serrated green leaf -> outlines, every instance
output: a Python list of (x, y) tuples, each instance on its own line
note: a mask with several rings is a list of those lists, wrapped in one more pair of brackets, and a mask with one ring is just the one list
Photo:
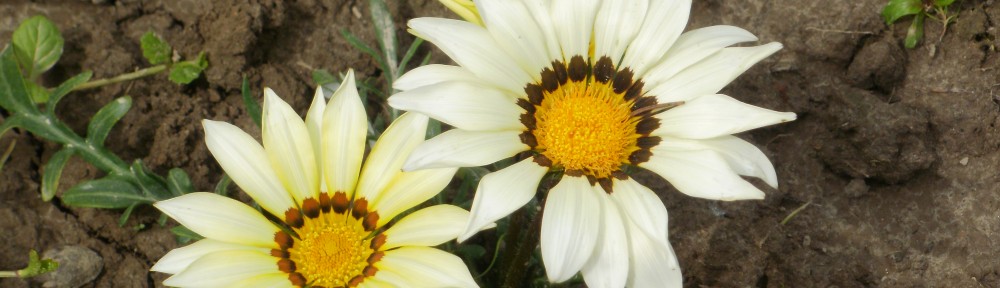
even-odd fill
[(53, 154), (49, 160), (45, 165), (43, 171), (41, 187), (41, 193), (43, 201), (49, 201), (54, 197), (56, 192), (57, 192), (60, 178), (65, 165), (74, 154), (76, 151), (71, 148), (64, 148)]
[(93, 145), (102, 146), (105, 140), (113, 127), (130, 109), (132, 102), (130, 96), (125, 96), (116, 99), (106, 105), (95, 114), (88, 124), (87, 141)]
[(170, 61), (172, 52), (171, 46), (154, 33), (152, 31), (148, 31), (141, 37), (140, 42), (143, 55), (152, 65), (156, 65), (166, 63)]
[(168, 188), (174, 196), (180, 196), (184, 194), (190, 193), (194, 191), (193, 185), (187, 173), (183, 169), (177, 168), (173, 168), (169, 170), (167, 180)]
[(946, 7), (951, 5), (955, 0), (934, 0), (934, 5), (938, 7)]
[(176, 64), (172, 66), (169, 76), (169, 78), (172, 82), (183, 85), (188, 84), (198, 78), (203, 70), (207, 68), (208, 63), (204, 53), (202, 52), (196, 60), (184, 61)]
[(23, 22), (14, 32), (12, 43), (15, 48), (17, 56), (19, 62), (25, 70), (24, 72), (28, 79), (32, 81), (37, 78), (37, 76), (51, 68), (58, 60), (63, 52), (64, 41), (58, 29), (53, 23), (43, 16), (34, 16)]
[(135, 181), (134, 184), (138, 185), (143, 194), (158, 201), (173, 198), (167, 186), (166, 180), (147, 169), (141, 159), (136, 159), (130, 167), (130, 170), (133, 176), (132, 180)]
[(65, 81), (57, 87), (50, 93), (48, 101), (46, 105), (47, 114), (53, 115), (59, 101), (76, 87), (90, 80), (93, 74), (91, 71), (85, 71)]
[(232, 181), (230, 177), (224, 173), (222, 177), (219, 181), (216, 186), (214, 190), (214, 193), (224, 196), (228, 196), (228, 193), (229, 187)]
[(125, 208), (137, 204), (152, 203), (157, 200), (146, 196), (141, 191), (124, 176), (111, 175), (100, 179), (88, 181), (71, 188), (65, 192), (61, 198), (63, 203), (73, 206), (83, 207), (112, 209)]
[(911, 24), (907, 31), (907, 35), (904, 42), (904, 47), (911, 49), (915, 48), (916, 46), (923, 37), (924, 15), (919, 13)]
[(18, 66), (15, 54), (11, 48), (7, 48), (0, 52), (0, 107), (8, 111), (25, 113), (38, 112), (37, 108), (31, 100), (27, 88), (26, 88), (24, 79)]
[(882, 11), (882, 15), (887, 25), (890, 25), (900, 18), (905, 16), (918, 14), (923, 11), (921, 0), (890, 0), (889, 2)]
[(249, 82), (246, 76), (244, 76), (241, 86), (241, 93), (243, 101), (248, 113), (251, 117), (254, 122), (258, 127), (262, 127), (262, 109), (258, 102), (252, 97), (252, 94), (249, 86)]
[(192, 241), (200, 240), (204, 238), (204, 237), (189, 229), (184, 226), (177, 226), (170, 229), (171, 234), (172, 233), (177, 237), (177, 241), (182, 244)]

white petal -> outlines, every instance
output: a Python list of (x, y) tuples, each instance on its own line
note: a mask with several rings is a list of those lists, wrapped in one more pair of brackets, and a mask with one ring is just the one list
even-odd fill
[(395, 94), (388, 99), (388, 104), (397, 109), (419, 112), (460, 129), (476, 131), (501, 130), (512, 130), (523, 129), (524, 125), (520, 121), (520, 115), (524, 110), (516, 105), (514, 95), (483, 85), (472, 82), (452, 81), (423, 87)]
[(503, 169), (486, 175), (480, 181), (471, 208), (471, 213), (469, 221), (458, 241), (464, 241), (487, 226), (515, 211), (530, 201), (534, 196), (540, 181), (549, 169), (534, 162), (532, 158), (528, 158)]
[(567, 60), (574, 56), (582, 56), (588, 58), (591, 39), (591, 34), (594, 27), (595, 14), (600, 4), (597, 0), (552, 0), (550, 8), (551, 17), (555, 32), (561, 46), (564, 59)]
[(242, 287), (267, 288), (281, 288), (286, 287), (291, 288), (293, 285), (288, 278), (288, 274), (283, 272), (278, 272), (276, 273), (271, 273), (259, 275), (228, 286), (227, 287), (239, 288)]
[(550, 65), (551, 59), (547, 52), (546, 41), (533, 17), (529, 17), (530, 13), (522, 1), (500, 0), (480, 0), (474, 2), (478, 9), (487, 29), (499, 45), (527, 74), (532, 76), (534, 81), (539, 81), (542, 69)]
[(598, 192), (591, 186), (586, 178), (581, 177), (563, 176), (560, 182), (549, 191), (545, 204), (540, 237), (540, 243), (542, 258), (549, 281), (555, 283), (566, 281), (578, 272), (592, 255), (595, 249), (600, 228), (596, 223), (600, 223), (603, 211)]
[(411, 153), (425, 138), (429, 118), (421, 114), (415, 113), (405, 113), (390, 124), (375, 143), (364, 165), (357, 189), (360, 194), (372, 201), (377, 201), (384, 188), (401, 172), (402, 166)]
[(407, 279), (400, 275), (394, 272), (385, 270), (380, 270), (373, 277), (365, 279), (358, 287), (361, 288), (368, 287), (377, 288), (381, 287), (396, 288), (402, 287), (415, 286), (413, 283), (409, 283)]
[(725, 95), (714, 94), (700, 96), (690, 100), (679, 106), (654, 116), (660, 119), (660, 126), (651, 134), (661, 136), (669, 136), (692, 139), (704, 139), (733, 134), (762, 127), (795, 120), (797, 114), (789, 112), (779, 112), (747, 104)]
[[(583, 267), (581, 272), (588, 287), (594, 288), (601, 287), (613, 288), (624, 287), (627, 281), (629, 273), (629, 242), (626, 232), (624, 219), (617, 204), (612, 201), (603, 190), (597, 192), (604, 204), (603, 216), (600, 223), (601, 227), (596, 248), (593, 255)], [(628, 210), (629, 207), (622, 207)]]
[(782, 44), (773, 42), (764, 45), (753, 47), (735, 47), (725, 48), (703, 60), (683, 70), (664, 82), (654, 87), (650, 87), (649, 93), (656, 96), (660, 103), (679, 101), (685, 101), (696, 96), (717, 93), (737, 77), (759, 61), (776, 52), (782, 48)]
[(398, 221), (392, 227), (385, 231), (386, 241), (382, 249), (386, 250), (403, 246), (435, 246), (454, 239), (462, 232), (469, 217), (469, 212), (454, 205), (441, 204), (417, 210)]
[(627, 223), (631, 251), (630, 260), (631, 267), (630, 271), (628, 287), (682, 287), (683, 279), (677, 257), (669, 243), (663, 243), (648, 237), (637, 227), (626, 221)]
[(239, 201), (212, 193), (202, 192), (196, 192), (155, 203), (154, 206), (184, 226), (204, 237), (227, 242), (263, 247), (276, 247), (274, 240), (274, 234), (280, 230), (264, 217), (261, 213)]
[(647, 89), (654, 88), (690, 66), (714, 54), (724, 48), (737, 43), (757, 41), (757, 37), (744, 29), (734, 26), (718, 25), (697, 29), (681, 34), (663, 57), (662, 61), (646, 74), (635, 73), (643, 76)]
[[(621, 1), (605, 0), (598, 11), (593, 28), (594, 32), (594, 55), (596, 59), (607, 55), (613, 62), (617, 64), (634, 38), (638, 33), (651, 3), (647, 0), (635, 0)], [(645, 47), (639, 49), (658, 50), (665, 51), (667, 46)], [(669, 1), (653, 0), (653, 2), (667, 2)]]
[(451, 181), (458, 168), (441, 168), (439, 169), (428, 169), (401, 173), (386, 187), (379, 198), (374, 201), (369, 202), (379, 214), (379, 221), (377, 226), (381, 227), (399, 214), (422, 203), (441, 192)]
[(632, 179), (623, 180), (614, 179), (614, 191), (610, 196), (615, 202), (627, 218), (631, 221), (643, 232), (649, 237), (664, 244), (668, 242), (667, 236), (668, 228), (668, 214), (665, 206), (662, 201), (653, 191)]
[(416, 35), (433, 43), (453, 60), (460, 65), (482, 79), (487, 79), (499, 86), (512, 91), (520, 91), (531, 79), (499, 46), (486, 29), (471, 23), (457, 20), (438, 18), (417, 18), (409, 21), (408, 25)]
[(213, 252), (195, 261), (185, 270), (163, 281), (163, 285), (177, 287), (223, 287), (232, 285), (254, 277), (280, 272), (276, 264), (278, 259), (267, 254), (255, 251), (239, 250)]
[(415, 246), (403, 247), (386, 252), (384, 257), (374, 265), (381, 271), (390, 271), (408, 280), (409, 284), (425, 287), (478, 287), (463, 261), (456, 256), (434, 248)]
[(759, 178), (765, 181), (769, 185), (775, 188), (778, 186), (777, 176), (772, 164), (764, 153), (754, 145), (746, 141), (731, 135), (718, 136), (720, 137), (698, 140), (693, 140), (662, 136), (663, 140), (659, 146), (665, 149), (678, 150), (698, 150), (705, 149), (714, 151), (723, 156), (729, 165), (737, 174)]
[(649, 10), (639, 31), (634, 40), (630, 43), (622, 61), (622, 66), (631, 68), (635, 75), (644, 75), (646, 71), (654, 66), (669, 50), (681, 34), (688, 20), (691, 6), (691, 0), (666, 1), (652, 0), (649, 5)]
[(457, 66), (437, 64), (430, 64), (428, 65), (420, 66), (409, 71), (393, 82), (393, 87), (397, 90), (406, 91), (421, 87), (449, 81), (456, 81), (475, 82), (486, 85), (484, 81), (477, 77), (465, 68)]
[(257, 247), (219, 241), (217, 240), (206, 238), (189, 245), (171, 250), (156, 262), (150, 269), (152, 271), (172, 274), (176, 274), (186, 269), (189, 265), (202, 256), (215, 252), (221, 251), (240, 250), (251, 250), (263, 253), (268, 253), (270, 248)]
[(237, 185), (257, 202), (263, 208), (274, 215), (284, 215), (284, 212), (290, 208), (295, 207), (291, 196), (285, 190), (272, 167), (264, 150), (253, 138), (235, 126), (229, 123), (207, 120), (203, 120), (203, 124), (206, 135), (206, 145), (219, 164)]
[(506, 158), (511, 157), (520, 152), (530, 149), (526, 144), (522, 143), (519, 135), (523, 132), (519, 130), (497, 131), (469, 131), (458, 129), (451, 129), (419, 145), (410, 156), (403, 168), (405, 172), (420, 169), (450, 167), (470, 167), (487, 165)]
[(316, 167), (316, 158), (312, 145), (312, 139), (305, 123), (287, 103), (282, 100), (269, 88), (265, 88), (264, 107), (262, 134), (265, 150), (278, 177), (288, 192), (300, 203), (307, 198), (318, 198), (320, 177)]
[[(326, 101), (322, 87), (317, 87), (314, 97), (305, 119), (306, 126), (308, 130), (313, 149), (314, 157), (322, 157), (322, 148), (321, 144), (324, 113), (326, 108)], [(320, 187), (320, 191), (327, 191), (323, 177), (323, 165), (319, 165), (322, 163), (316, 163), (317, 175), (319, 175)], [(317, 160), (313, 159), (315, 163)]]
[(545, 42), (545, 46), (547, 50), (548, 59), (555, 60), (563, 59), (561, 47), (556, 36), (555, 28), (552, 22), (550, 10), (550, 0), (541, 1), (522, 0), (528, 11), (534, 19)]
[(763, 199), (765, 194), (748, 182), (739, 177), (729, 166), (725, 159), (716, 152), (709, 150), (675, 151), (654, 147), (652, 150), (653, 154), (648, 162), (642, 163), (638, 166), (648, 169), (664, 178), (679, 191), (694, 197), (726, 201), (752, 199)]
[(322, 162), (320, 163), (329, 192), (344, 192), (351, 198), (356, 187), (364, 153), (367, 131), (367, 117), (356, 88), (353, 70), (349, 70), (344, 80), (332, 96), (324, 113), (321, 142), (322, 150)]

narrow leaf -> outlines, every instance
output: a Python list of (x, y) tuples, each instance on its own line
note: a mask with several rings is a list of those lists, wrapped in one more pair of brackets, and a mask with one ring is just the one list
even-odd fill
[(380, 54), (374, 49), (364, 43), (348, 31), (345, 29), (340, 31), (341, 33), (351, 45), (372, 57), (383, 71), (388, 71), (385, 69), (386, 65), (382, 60)]
[(47, 103), (49, 96), (49, 92), (42, 86), (34, 82), (24, 82), (26, 88), (27, 88), (29, 96), (33, 103)]
[(916, 46), (923, 37), (924, 15), (922, 14), (918, 14), (913, 21), (908, 29), (904, 44), (905, 47), (911, 49), (915, 48)]
[(177, 237), (177, 241), (182, 244), (192, 241), (200, 240), (204, 238), (204, 237), (189, 229), (184, 226), (177, 226), (170, 229), (171, 234), (172, 233)]
[(406, 67), (418, 49), (424, 41), (424, 40), (420, 38), (416, 38), (410, 46), (400, 62), (398, 72), (401, 73), (407, 70)]
[(14, 32), (12, 42), (17, 54), (19, 62), (25, 70), (28, 79), (32, 81), (39, 75), (53, 66), (61, 56), (63, 49), (64, 41), (58, 29), (53, 23), (43, 16), (35, 16), (23, 22)]
[(172, 198), (171, 193), (167, 187), (166, 180), (148, 170), (140, 159), (136, 159), (130, 167), (130, 170), (133, 176), (132, 180), (134, 184), (138, 185), (143, 194), (158, 201)]
[(13, 49), (8, 48), (0, 52), (0, 106), (7, 111), (25, 113), (38, 112), (37, 107), (32, 103), (22, 75), (18, 67), (17, 61), (14, 54)]
[(391, 90), (392, 83), (398, 75), (397, 50), (397, 45), (395, 25), (392, 17), (384, 0), (370, 0), (369, 5), (375, 30), (376, 38), (383, 53), (384, 65), (383, 70), (389, 73), (386, 79)]
[(130, 216), (135, 208), (139, 205), (138, 204), (134, 204), (127, 207), (119, 218), (119, 219), (118, 223), (119, 227), (124, 226)]
[(156, 65), (166, 63), (169, 61), (172, 53), (172, 48), (161, 38), (151, 31), (148, 31), (141, 37), (140, 42), (143, 55), (152, 65)]
[(248, 113), (251, 117), (254, 122), (258, 127), (262, 127), (262, 115), (262, 109), (258, 102), (252, 97), (248, 79), (244, 75), (241, 87), (241, 92), (244, 104), (246, 108)]
[(121, 208), (126, 208), (132, 205), (155, 202), (156, 200), (143, 195), (139, 189), (124, 177), (112, 175), (104, 178), (88, 181), (71, 188), (65, 192), (61, 198), (63, 203), (73, 206), (96, 208), (106, 208), (110, 209)]
[(219, 181), (216, 186), (214, 190), (214, 193), (224, 196), (228, 196), (228, 193), (229, 187), (232, 182), (231, 178), (227, 175), (223, 174), (222, 178)]
[(64, 148), (52, 155), (48, 162), (45, 164), (42, 177), (41, 189), (41, 193), (43, 201), (50, 201), (55, 195), (57, 191), (62, 172), (66, 163), (73, 156), (76, 151), (71, 148)]
[(184, 85), (188, 84), (198, 78), (199, 78), (203, 70), (207, 68), (208, 63), (204, 53), (200, 53), (198, 59), (189, 61), (184, 61), (173, 65), (170, 71), (169, 78), (172, 82)]
[(332, 83), (336, 83), (339, 82), (337, 78), (333, 74), (328, 71), (324, 69), (317, 69), (312, 71), (312, 78), (314, 82), (317, 86), (320, 86)]
[(921, 0), (890, 0), (889, 2), (882, 11), (882, 15), (887, 25), (890, 25), (900, 18), (906, 16), (919, 14), (922, 10), (922, 5)]
[(62, 98), (76, 87), (90, 80), (93, 74), (91, 71), (85, 71), (65, 81), (52, 91), (46, 104), (47, 113), (53, 116), (56, 106), (61, 99)]
[[(4, 165), (9, 158), (9, 157), (12, 153), (15, 147), (17, 142), (15, 141), (11, 141), (11, 142), (0, 157), (0, 170), (1, 172)], [(2, 133), (0, 133), (0, 138), (2, 138)]]
[(87, 141), (92, 144), (102, 147), (104, 142), (112, 128), (130, 109), (132, 102), (130, 96), (125, 96), (116, 99), (106, 105), (95, 114), (88, 124)]
[(189, 193), (194, 191), (193, 185), (187, 173), (182, 169), (178, 168), (174, 168), (169, 170), (167, 180), (168, 188), (174, 196), (180, 196), (184, 194)]

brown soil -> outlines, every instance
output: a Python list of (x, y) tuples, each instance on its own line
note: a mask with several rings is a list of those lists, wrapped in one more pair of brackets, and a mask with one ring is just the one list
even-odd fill
[[(995, 22), (1000, 20), (1000, 8), (989, 1), (964, 0), (955, 5), (961, 15), (940, 40), (941, 25), (927, 20), (925, 42), (911, 51), (900, 45), (909, 21), (888, 28), (877, 14), (886, 1), (706, 0), (695, 3), (690, 28), (727, 24), (747, 28), (765, 41), (783, 42), (786, 48), (748, 71), (723, 92), (749, 103), (800, 115), (797, 121), (741, 135), (764, 149), (776, 166), (781, 184), (762, 201), (718, 202), (687, 197), (654, 176), (643, 179), (660, 193), (671, 214), (670, 235), (689, 287), (1000, 287), (1000, 108), (1000, 60)], [(158, 173), (177, 166), (189, 172), (197, 189), (209, 190), (222, 173), (204, 146), (200, 119), (227, 120), (256, 131), (239, 98), (240, 75), (248, 75), (255, 90), (269, 85), (302, 113), (310, 102), (312, 67), (341, 72), (352, 66), (362, 78), (380, 76), (371, 59), (350, 46), (339, 32), (345, 28), (374, 46), (366, 0), (93, 1), (42, 1), (8, 0), (0, 6), (0, 44), (5, 46), (16, 24), (33, 15), (45, 14), (61, 28), (67, 44), (63, 58), (45, 80), (51, 85), (84, 70), (95, 70), (95, 78), (109, 77), (146, 66), (137, 43), (144, 31), (156, 31), (186, 57), (206, 50), (212, 63), (204, 77), (187, 86), (172, 85), (164, 75), (69, 95), (57, 113), (79, 132), (85, 131), (85, 120), (105, 103), (122, 95), (133, 95), (134, 105), (109, 138), (109, 148), (128, 160), (141, 158)], [(103, 259), (103, 272), (85, 287), (159, 287), (166, 275), (147, 271), (161, 255), (178, 245), (167, 229), (156, 224), (157, 212), (146, 206), (122, 227), (116, 225), (120, 211), (75, 208), (39, 200), (40, 167), (58, 147), (29, 135), (9, 132), (0, 143), (18, 142), (0, 177), (0, 271), (22, 267), (28, 249), (47, 250), (77, 244), (97, 252)], [(391, 11), (400, 20), (421, 16), (452, 17), (434, 0), (390, 2)], [(61, 190), (102, 173), (79, 159), (72, 160), (62, 178)], [(0, 287), (41, 286), (36, 280), (1, 279)], [(784, 225), (779, 223), (804, 203), (812, 203)], [(429, 49), (435, 63), (448, 62), (441, 52)], [(400, 24), (400, 39), (412, 41)]]

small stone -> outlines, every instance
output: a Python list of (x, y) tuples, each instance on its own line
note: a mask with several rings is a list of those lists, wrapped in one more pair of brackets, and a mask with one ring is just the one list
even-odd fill
[(72, 245), (73, 246), (64, 246), (59, 248), (46, 250), (43, 254), (43, 258), (52, 259), (59, 263), (59, 268), (52, 272), (38, 276), (34, 280), (42, 282), (41, 287), (62, 288), (75, 288), (83, 286), (95, 280), (101, 272), (103, 268), (103, 258), (95, 252), (85, 247)]
[(967, 165), (969, 161), (969, 157), (965, 157), (963, 158), (958, 162), (962, 165), (965, 166)]
[(846, 185), (844, 189), (844, 193), (849, 197), (854, 198), (861, 197), (869, 191), (869, 187), (865, 183), (864, 179), (860, 178), (855, 178)]

